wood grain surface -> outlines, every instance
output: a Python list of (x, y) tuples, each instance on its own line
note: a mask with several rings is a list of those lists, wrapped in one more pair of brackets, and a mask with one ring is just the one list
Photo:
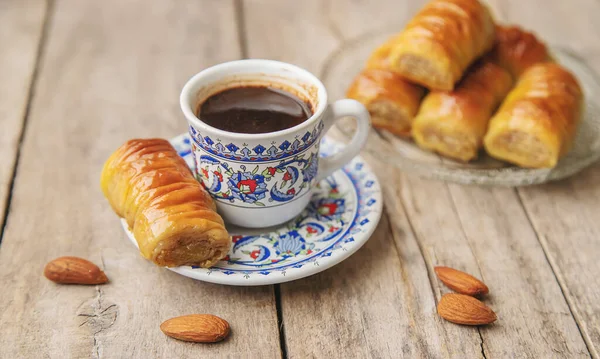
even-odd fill
[[(589, 356), (588, 351), (542, 248), (514, 191), (452, 186), (437, 182), (416, 180), (397, 175), (403, 181), (386, 181), (386, 208), (388, 228), (381, 240), (381, 228), (366, 247), (375, 246), (378, 239), (389, 243), (390, 236), (396, 240), (396, 256), (382, 256), (376, 260), (390, 277), (380, 273), (369, 275), (368, 266), (359, 271), (361, 275), (348, 277), (349, 268), (357, 270), (373, 260), (366, 248), (344, 264), (317, 276), (281, 286), (286, 340), (289, 352), (300, 357), (341, 355), (345, 357), (360, 357), (375, 353), (377, 357), (394, 357), (394, 353), (424, 357), (479, 355), (493, 357), (509, 356), (513, 353), (526, 357), (563, 355), (568, 357)], [(480, 275), (494, 290), (488, 300), (503, 319), (501, 323), (479, 330), (468, 328), (459, 332), (455, 326), (447, 323), (439, 324), (449, 327), (445, 337), (436, 335), (444, 332), (427, 321), (435, 307), (435, 301), (428, 302), (437, 283), (415, 289), (410, 280), (394, 281), (412, 263), (416, 274), (423, 271), (423, 261), (415, 262), (408, 261), (401, 267), (394, 263), (409, 247), (407, 241), (416, 239), (422, 249), (426, 266), (449, 265)], [(306, 57), (298, 57), (300, 42), (289, 43), (289, 34), (279, 32), (270, 36), (268, 43), (253, 40), (253, 24), (258, 29), (266, 23), (276, 23), (281, 12), (268, 1), (254, 2), (246, 9), (250, 56), (265, 57), (294, 53), (283, 59), (313, 70), (323, 66), (322, 53), (331, 53), (329, 41), (319, 41), (320, 47), (313, 46), (318, 41), (305, 32)], [(318, 38), (335, 37), (344, 47), (345, 34), (358, 31), (360, 23), (352, 20), (354, 14), (359, 13), (366, 18), (377, 15), (381, 10), (354, 1), (350, 7), (335, 7), (335, 11), (328, 13), (322, 2), (308, 1), (294, 11), (300, 27), (312, 22), (311, 33), (319, 32)], [(424, 333), (401, 331), (389, 325), (405, 325), (411, 321), (420, 322)], [(317, 301), (332, 304), (318, 308), (319, 315), (311, 319), (300, 315), (312, 309), (311, 304), (326, 295), (326, 299)], [(404, 222), (399, 237), (406, 237), (409, 221), (414, 227), (415, 234), (408, 231), (409, 240), (393, 236), (395, 221)], [(415, 307), (402, 313), (403, 305), (416, 298), (423, 310), (421, 314)], [(398, 9), (388, 7), (386, 12), (403, 14), (407, 4), (400, 4)], [(373, 159), (370, 163), (383, 170), (388, 166)], [(383, 333), (394, 333), (396, 340), (390, 341)], [(407, 203), (408, 221), (404, 212), (401, 201)], [(354, 289), (350, 297), (344, 296), (349, 287)], [(383, 286), (372, 278), (385, 279)], [(394, 304), (385, 297), (397, 298)], [(379, 172), (379, 178), (390, 176)], [(285, 18), (287, 25), (294, 19)], [(314, 335), (317, 329), (323, 334)], [(433, 298), (439, 298), (439, 290)], [(374, 326), (381, 330), (369, 330)]]
[[(600, 224), (598, 220), (600, 193), (598, 186), (600, 178), (600, 166), (597, 164), (571, 178), (555, 183), (538, 186), (516, 189), (518, 199), (522, 204), (555, 275), (592, 357), (600, 358), (600, 305), (597, 300), (600, 296), (600, 278), (595, 274), (600, 273), (600, 262), (595, 259), (600, 251)], [(594, 19), (600, 12), (600, 2), (593, 0), (580, 0), (575, 7), (566, 2), (552, 1), (548, 3), (550, 11), (540, 11), (540, 3), (494, 0), (491, 5), (503, 21), (525, 24), (553, 46), (564, 48), (576, 54), (579, 59), (595, 72), (596, 76), (600, 73), (600, 44), (595, 40), (600, 26)], [(592, 96), (588, 95), (588, 100), (597, 100)], [(595, 81), (600, 82), (600, 77), (595, 77)]]
[[(436, 297), (433, 293), (426, 266), (405, 215), (398, 209), (390, 214), (390, 201), (386, 205), (386, 213), (376, 232), (363, 249), (341, 264), (329, 270), (309, 278), (281, 285), (281, 295), (287, 351), (290, 358), (323, 357), (357, 358), (368, 357), (393, 358), (400, 354), (405, 357), (476, 357), (482, 355), (477, 330), (444, 324), (435, 314)], [(278, 57), (284, 61), (292, 62), (318, 74), (325, 64), (329, 54), (345, 43), (345, 28), (360, 27), (360, 23), (346, 23), (346, 7), (335, 7), (335, 19), (329, 15), (326, 2), (312, 0), (300, 2), (293, 6), (289, 3), (274, 6), (271, 0), (247, 2), (245, 8), (249, 57)], [(376, 16), (382, 9), (370, 7), (368, 2), (355, 2), (348, 9), (368, 17)], [(290, 30), (270, 34), (268, 41), (258, 41), (266, 24)], [(302, 41), (289, 42), (292, 29), (309, 28), (304, 34)], [(385, 182), (386, 195), (394, 192), (396, 183)], [(398, 9), (387, 9), (402, 14), (407, 5), (400, 3)], [(380, 180), (389, 177), (390, 173), (378, 172)], [(386, 167), (370, 161), (380, 169)], [(280, 17), (288, 12), (294, 16)]]
[[(226, 287), (195, 281), (157, 267), (142, 258), (124, 235), (117, 219), (99, 190), (99, 177), (102, 164), (109, 154), (129, 138), (156, 136), (169, 138), (186, 130), (178, 104), (179, 91), (189, 77), (204, 67), (240, 57), (233, 1), (109, 1), (57, 1), (54, 7), (43, 61), (40, 70), (24, 142), (6, 230), (0, 251), (0, 293), (2, 333), (0, 337), (0, 358), (39, 358), (41, 354), (51, 358), (126, 358), (243, 357), (250, 353), (262, 358), (280, 358), (276, 311), (272, 287)], [(158, 329), (161, 322), (171, 317), (190, 313), (211, 313), (231, 321), (233, 334), (223, 344), (195, 345), (168, 338)], [(74, 255), (90, 259), (102, 267), (111, 281), (102, 286), (59, 286), (41, 276), (45, 262), (62, 255)]]
[[(98, 187), (100, 169), (107, 156), (128, 138), (155, 136), (169, 138), (186, 130), (178, 104), (179, 90), (190, 76), (207, 66), (244, 57), (269, 58), (293, 63), (326, 78), (335, 54), (371, 34), (402, 27), (426, 0), (322, 0), (280, 1), (276, 0), (68, 1), (4, 0), (0, 2), (0, 121), (0, 219), (6, 201), (9, 209), (0, 251), (0, 358), (217, 358), (221, 357), (312, 358), (600, 358), (600, 241), (600, 165), (596, 165), (572, 178), (555, 183), (517, 189), (464, 186), (419, 179), (394, 168), (380, 155), (364, 154), (384, 185), (385, 213), (371, 240), (358, 252), (339, 265), (314, 276), (282, 285), (251, 288), (228, 287), (194, 281), (156, 267), (141, 258), (127, 240)], [(600, 74), (600, 46), (598, 42), (600, 1), (580, 0), (575, 3), (558, 0), (488, 0), (498, 21), (521, 24), (552, 44), (569, 49)], [(451, 324), (436, 316), (436, 302), (448, 290), (432, 272), (435, 265), (453, 266), (481, 278), (491, 290), (484, 300), (500, 318), (492, 325), (478, 328)], [(158, 328), (164, 319), (190, 313), (212, 313), (229, 320), (233, 335), (223, 343), (199, 346), (165, 337)], [(45, 262), (61, 255), (76, 255), (90, 259), (102, 267), (112, 281), (104, 286), (59, 286), (44, 279), (41, 274)], [(330, 92), (339, 98), (353, 73), (333, 81)], [(335, 129), (330, 135), (343, 139)]]
[(4, 227), (5, 211), (14, 176), (14, 170), (18, 155), (18, 150), (27, 110), (27, 105), (32, 95), (30, 90), (38, 58), (40, 54), (40, 46), (46, 17), (47, 3), (43, 0), (24, 0), (22, 1), (0, 1), (0, 166), (0, 241), (2, 231)]

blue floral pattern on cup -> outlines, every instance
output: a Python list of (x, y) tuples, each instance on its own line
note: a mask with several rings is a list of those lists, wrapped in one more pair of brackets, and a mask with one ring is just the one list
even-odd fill
[(189, 134), (196, 146), (207, 153), (222, 160), (239, 161), (265, 162), (285, 159), (303, 151), (311, 147), (314, 143), (320, 139), (324, 126), (321, 120), (314, 128), (306, 132), (300, 138), (295, 138), (293, 142), (286, 140), (280, 143), (260, 144), (249, 146), (246, 145), (241, 148), (233, 143), (225, 143), (224, 145), (220, 139), (214, 139), (208, 136), (202, 135), (194, 126), (189, 126)]
[[(262, 175), (250, 172), (246, 172), (238, 171), (231, 176), (228, 180), (229, 187), (231, 191), (231, 197), (247, 203), (255, 203), (259, 200), (264, 199), (267, 193), (267, 185), (265, 182), (265, 177)], [(242, 169), (246, 169), (244, 165)]]
[[(269, 203), (287, 202), (307, 193), (311, 187), (317, 175), (319, 158), (319, 144), (314, 144), (315, 136), (320, 136), (323, 126), (321, 121), (312, 131), (307, 133), (302, 139), (306, 146), (297, 146), (287, 140), (278, 145), (275, 157), (268, 155), (269, 161), (264, 155), (261, 162), (252, 157), (243, 162), (247, 156), (260, 155), (266, 152), (268, 147), (261, 145), (255, 145), (250, 153), (247, 147), (241, 149), (233, 144), (222, 146), (208, 137), (202, 137), (194, 128), (190, 127), (192, 154), (195, 161), (197, 179), (202, 183), (215, 199), (241, 206), (265, 206)], [(224, 149), (228, 150), (232, 156), (239, 152), (244, 154), (240, 161), (226, 159)], [(212, 151), (205, 152), (207, 147), (199, 144), (199, 139), (220, 151), (215, 156)]]

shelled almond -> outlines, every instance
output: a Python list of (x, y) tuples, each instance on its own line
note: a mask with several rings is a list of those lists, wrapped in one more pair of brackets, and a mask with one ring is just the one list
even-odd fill
[(193, 314), (173, 318), (166, 321), (161, 324), (160, 328), (163, 333), (178, 340), (193, 342), (208, 343), (218, 342), (226, 338), (230, 331), (229, 323), (223, 319), (211, 314)]
[(434, 269), (439, 279), (449, 288), (459, 293), (472, 296), (479, 296), (487, 294), (489, 291), (488, 287), (480, 280), (464, 272), (452, 268), (441, 266), (434, 267)]
[(497, 318), (496, 314), (488, 307), (483, 303), (477, 299), (467, 295), (453, 293), (449, 293), (442, 296), (437, 308), (438, 314), (443, 318), (454, 323), (466, 325), (481, 325), (493, 323)]
[(108, 278), (100, 268), (90, 261), (77, 257), (65, 256), (50, 261), (45, 267), (44, 272), (44, 276), (48, 279), (56, 283), (65, 284), (80, 284), (87, 285), (102, 284), (108, 282)]

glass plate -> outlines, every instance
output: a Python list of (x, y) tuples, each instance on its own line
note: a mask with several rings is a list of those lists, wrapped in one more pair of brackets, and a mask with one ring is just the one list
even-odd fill
[[(373, 130), (366, 146), (367, 151), (376, 156), (408, 173), (423, 177), (443, 180), (465, 184), (473, 184), (507, 186), (517, 186), (537, 184), (568, 177), (580, 171), (600, 158), (600, 109), (592, 101), (600, 95), (600, 83), (595, 73), (586, 66), (581, 58), (564, 48), (552, 47), (551, 51), (556, 61), (575, 73), (583, 88), (585, 99), (582, 119), (572, 150), (552, 169), (530, 169), (522, 168), (493, 159), (482, 151), (478, 159), (466, 164), (448, 159), (421, 149), (411, 140), (402, 139), (382, 130)], [(371, 52), (394, 32), (381, 32), (367, 35), (346, 43), (329, 57), (321, 77), (333, 100), (345, 98), (345, 91), (356, 74), (360, 71)], [(349, 139), (353, 132), (353, 120), (339, 121), (337, 126)]]

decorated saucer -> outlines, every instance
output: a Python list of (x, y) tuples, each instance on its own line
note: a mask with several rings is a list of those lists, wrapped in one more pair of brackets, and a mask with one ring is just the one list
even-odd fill
[[(360, 157), (356, 157), (342, 169), (320, 182), (313, 190), (311, 201), (302, 213), (294, 219), (279, 226), (263, 229), (247, 229), (228, 225), (227, 229), (232, 235), (232, 246), (228, 255), (214, 267), (208, 269), (190, 266), (167, 268), (177, 273), (191, 278), (208, 282), (230, 285), (269, 285), (303, 278), (325, 270), (349, 257), (367, 241), (375, 229), (380, 219), (382, 210), (382, 197), (380, 185), (375, 175), (368, 166)], [(190, 167), (194, 167), (189, 136), (185, 133), (170, 141)], [(324, 137), (321, 144), (321, 156), (334, 154), (343, 145)], [(123, 219), (122, 225), (130, 240), (137, 246), (136, 240)]]

